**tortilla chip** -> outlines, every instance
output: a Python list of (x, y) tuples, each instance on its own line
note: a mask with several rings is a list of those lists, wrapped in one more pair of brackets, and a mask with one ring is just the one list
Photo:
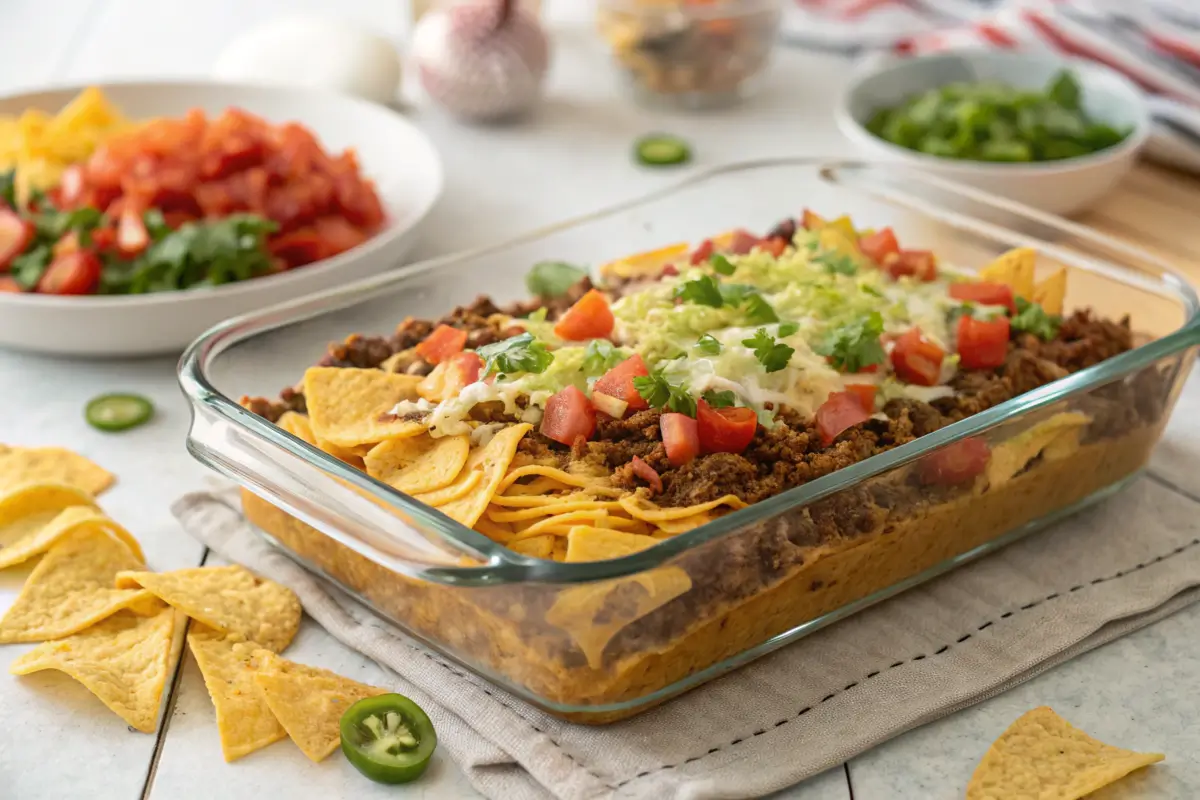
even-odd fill
[(307, 370), (304, 377), (304, 390), (310, 423), (316, 440), (347, 448), (363, 444), (374, 444), (388, 439), (419, 435), (428, 429), (423, 422), (408, 421), (391, 415), (392, 408), (401, 401), (419, 399), (416, 389), (421, 377), (390, 373), (375, 369), (316, 367)]
[(1118, 780), (1133, 771), (1164, 759), (1163, 754), (1133, 752), (1102, 743), (1073, 727), (1048, 707), (1042, 706), (1028, 712), (1015, 721), (989, 749), (974, 772), (966, 793), (967, 800), (1006, 800), (1010, 798), (1052, 798), (1056, 800), (1076, 800)]
[[(603, 527), (601, 521), (609, 517), (608, 511), (603, 509), (587, 509), (568, 512), (539, 519), (521, 527), (521, 522), (512, 523), (517, 530), (517, 537), (524, 538), (537, 534), (560, 532), (564, 535), (569, 532), (570, 528), (584, 524), (596, 527)], [(503, 513), (489, 511), (489, 517), (494, 513)]]
[(260, 649), (253, 655), (260, 660), (260, 667), (253, 680), (274, 716), (303, 753), (315, 762), (320, 762), (340, 746), (340, 718), (350, 706), (362, 699), (388, 693), (387, 689), (369, 686), (349, 679), (327, 670), (299, 664), (281, 658)]
[(413, 495), (413, 497), (421, 502), (434, 507), (439, 507), (461, 498), (475, 490), (484, 481), (484, 474), (477, 470), (465, 473), (453, 483), (446, 487), (432, 492)]
[(1031, 248), (1015, 248), (1001, 255), (990, 264), (979, 271), (978, 276), (980, 280), (1003, 283), (1010, 286), (1016, 295), (1027, 300), (1032, 299), (1034, 277), (1036, 261), (1036, 251)]
[(504, 489), (504, 494), (496, 497), (520, 497), (550, 494), (561, 492), (569, 487), (553, 478), (545, 477), (538, 477), (528, 483), (513, 483)]
[[(603, 651), (609, 641), (623, 628), (690, 590), (692, 583), (686, 572), (678, 566), (666, 566), (633, 576), (570, 587), (561, 591), (544, 617), (548, 622), (569, 634), (587, 658), (589, 666), (599, 670), (603, 665)], [(622, 599), (620, 603), (609, 603), (610, 597), (619, 590)], [(638, 589), (630, 590), (632, 584), (637, 584)]]
[(1022, 471), (1030, 462), (1040, 454), (1049, 459), (1053, 460), (1073, 451), (1072, 443), (1077, 447), (1080, 430), (1092, 420), (1089, 416), (1080, 412), (1060, 412), (1042, 421), (993, 448), (986, 469), (987, 487), (992, 488), (1000, 487)]
[(55, 520), (64, 509), (78, 506), (88, 510), (96, 511), (93, 498), (87, 493), (77, 488), (63, 484), (46, 483), (22, 485), (0, 496), (0, 567), (10, 566), (21, 562), (45, 548), (40, 545), (48, 540), (41, 532)]
[(292, 411), (288, 411), (280, 416), (277, 426), (292, 435), (313, 446), (318, 446), (309, 419), (306, 415)]
[(570, 563), (607, 560), (621, 557), (644, 550), (660, 542), (653, 537), (600, 528), (579, 526), (572, 528), (567, 538), (566, 562)]
[(138, 569), (144, 565), (123, 542), (106, 532), (103, 527), (93, 523), (75, 529), (55, 544), (34, 568), (17, 598), (0, 621), (0, 643), (42, 641), (70, 636), (124, 609), (146, 614), (155, 614), (160, 605), (151, 593), (142, 590), (112, 588), (115, 576), (123, 570)]
[(573, 495), (555, 498), (548, 498), (551, 502), (531, 507), (519, 508), (515, 510), (497, 510), (489, 513), (489, 517), (496, 522), (514, 522), (534, 519), (550, 515), (557, 515), (577, 511), (603, 510), (607, 512), (622, 509), (620, 502), (613, 500), (599, 500), (594, 498), (579, 499)]
[(685, 242), (627, 256), (605, 264), (599, 268), (599, 274), (606, 277), (634, 278), (658, 275), (665, 266), (687, 255), (690, 250), (689, 244)]
[(11, 447), (0, 453), (0, 491), (5, 491), (20, 484), (35, 483), (51, 483), (66, 484), (93, 495), (98, 495), (111, 486), (116, 477), (80, 454), (66, 449), (55, 447), (33, 448)]
[(661, 520), (656, 523), (657, 529), (666, 534), (674, 536), (684, 533), (708, 523), (718, 518), (708, 512), (702, 512), (691, 516), (670, 520)]
[(621, 498), (618, 502), (633, 517), (643, 521), (657, 524), (666, 521), (678, 520), (708, 511), (723, 505), (727, 505), (736, 510), (746, 507), (746, 503), (733, 495), (727, 495), (712, 501), (691, 506), (679, 507), (661, 507), (647, 500), (642, 494), (630, 494)]
[(268, 649), (280, 651), (290, 643), (299, 626), (302, 610), (298, 599), (291, 590), (275, 582), (259, 578), (240, 565), (188, 568), (165, 573), (140, 572), (121, 572), (116, 579), (117, 588), (142, 587), (194, 619), (220, 632), (238, 634)]
[(489, 443), (473, 452), (465, 465), (464, 473), (457, 478), (456, 483), (465, 480), (473, 472), (482, 472), (483, 478), (479, 486), (468, 494), (438, 507), (441, 512), (468, 527), (473, 527), (483, 513), (506, 473), (520, 441), (533, 426), (526, 424), (518, 424), (507, 427), (495, 434)]
[(224, 634), (198, 624), (187, 636), (188, 645), (199, 667), (215, 709), (217, 727), (225, 760), (231, 762), (283, 738), (287, 735), (254, 683), (254, 677), (261, 661), (254, 656), (255, 651), (265, 652), (260, 645), (235, 634)]
[(13, 532), (25, 529), (25, 534), (4, 545), (6, 529), (0, 529), (0, 568), (12, 566), (45, 552), (69, 533), (86, 526), (98, 526), (127, 545), (139, 564), (144, 563), (144, 555), (136, 539), (124, 528), (94, 508), (86, 506), (74, 506), (61, 511), (48, 523), (31, 531), (28, 526), (13, 525), (6, 530)]
[(557, 537), (553, 535), (537, 535), (511, 543), (511, 549), (516, 552), (536, 558), (548, 559), (552, 558)]
[(575, 474), (549, 466), (537, 464), (530, 464), (513, 469), (505, 475), (498, 488), (498, 493), (506, 493), (519, 479), (530, 476), (536, 476), (549, 478), (567, 486), (578, 488), (588, 488), (599, 494), (602, 488), (606, 488), (603, 481), (599, 479)]
[(164, 607), (154, 616), (140, 616), (127, 611), (120, 612), (68, 638), (41, 644), (16, 659), (9, 667), (10, 674), (21, 675), (49, 669), (61, 670), (83, 684), (107, 706), (135, 729), (149, 733), (156, 731), (159, 708), (171, 661), (177, 616), (174, 610)]
[(479, 518), (473, 528), (477, 531), (487, 536), (495, 541), (503, 543), (509, 540), (513, 535), (512, 529), (506, 524), (493, 522), (484, 515)]
[(367, 473), (400, 491), (409, 494), (427, 493), (441, 489), (453, 483), (464, 467), (470, 452), (470, 437), (466, 435), (435, 438), (424, 435), (384, 441), (371, 449), (364, 458)]
[(1067, 270), (1061, 267), (1055, 272), (1033, 286), (1032, 293), (1032, 300), (1041, 306), (1046, 313), (1054, 315), (1062, 315), (1065, 302), (1065, 295), (1067, 288)]

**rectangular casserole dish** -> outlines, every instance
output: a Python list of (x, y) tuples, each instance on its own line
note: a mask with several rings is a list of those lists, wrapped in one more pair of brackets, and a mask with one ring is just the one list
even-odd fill
[[(429, 647), (506, 690), (556, 716), (591, 724), (627, 717), (1105, 497), (1136, 475), (1157, 441), (1200, 342), (1197, 296), (1187, 284), (1146, 253), (1082, 227), (965, 188), (876, 165), (779, 159), (719, 167), (637, 200), (491, 246), (427, 261), (394, 273), (224, 323), (193, 344), (180, 363), (180, 381), (194, 409), (188, 447), (198, 459), (241, 484), (246, 516), (270, 541), (311, 570), (331, 580)], [(524, 297), (523, 276), (532, 263), (546, 258), (593, 264), (675, 240), (696, 240), (736, 225), (759, 227), (803, 207), (852, 215), (864, 226), (892, 225), (910, 246), (934, 249), (945, 262), (965, 267), (983, 264), (1013, 246), (1039, 249), (1041, 269), (1065, 265), (1070, 275), (1067, 307), (1090, 307), (1110, 319), (1129, 315), (1143, 342), (1136, 348), (910, 442), (625, 557), (582, 564), (552, 562), (518, 554), (290, 435), (240, 406), (235, 398), (291, 386), (329, 343), (352, 332), (385, 333), (407, 315), (434, 317), (485, 292), (501, 302)], [(961, 488), (924, 486), (914, 475), (921, 460), (970, 436), (985, 439), (992, 451), (985, 481)]]

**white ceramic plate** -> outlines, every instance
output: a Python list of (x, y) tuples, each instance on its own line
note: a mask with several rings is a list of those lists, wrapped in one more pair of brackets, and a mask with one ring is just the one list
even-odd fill
[[(137, 119), (181, 115), (195, 107), (214, 115), (233, 105), (277, 123), (296, 121), (311, 129), (325, 148), (335, 152), (351, 147), (357, 151), (362, 170), (375, 183), (388, 217), (386, 227), (369, 241), (338, 256), (276, 275), (217, 287), (133, 296), (67, 297), (31, 294), (0, 294), (0, 346), (52, 354), (83, 356), (133, 356), (179, 352), (203, 331), (224, 319), (398, 266), (415, 241), (416, 230), (442, 193), (443, 175), (440, 159), (432, 143), (412, 124), (392, 110), (354, 98), (309, 89), (257, 87), (206, 82), (141, 82), (98, 85), (127, 116)], [(55, 112), (85, 87), (75, 86), (0, 98), (0, 115), (18, 114), (28, 107)]]

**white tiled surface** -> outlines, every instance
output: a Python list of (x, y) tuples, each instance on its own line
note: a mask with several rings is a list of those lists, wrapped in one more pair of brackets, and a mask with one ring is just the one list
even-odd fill
[[(579, 0), (548, 2), (557, 46), (547, 102), (537, 118), (517, 127), (466, 129), (425, 108), (411, 112), (440, 148), (447, 167), (447, 196), (430, 221), (420, 254), (458, 249), (636, 193), (664, 179), (630, 166), (627, 146), (636, 135), (659, 128), (677, 132), (695, 143), (701, 164), (775, 154), (845, 154), (851, 151), (835, 130), (829, 110), (850, 67), (838, 59), (782, 52), (760, 97), (735, 112), (687, 117), (641, 111), (618, 99)], [(160, 737), (131, 733), (79, 685), (54, 673), (19, 679), (0, 674), (0, 800), (35, 800), (73, 796), (118, 800), (189, 798), (475, 797), (454, 763), (440, 756), (424, 781), (399, 791), (365, 783), (338, 757), (315, 766), (285, 741), (230, 766), (222, 762), (210, 705), (195, 665), (186, 659)], [(1192, 609), (1073, 662), (995, 699), (895, 740), (782, 795), (802, 800), (919, 800), (959, 797), (980, 754), (1014, 717), (1038, 704), (1052, 704), (1079, 726), (1119, 744), (1165, 750), (1169, 760), (1141, 779), (1105, 793), (1104, 798), (1180, 798), (1200, 795), (1200, 640), (1195, 636), (1200, 610)], [(166, 509), (171, 498), (202, 485), (207, 476), (182, 448), (188, 415), (174, 382), (173, 359), (85, 363), (0, 352), (0, 441), (12, 444), (62, 444), (89, 454), (121, 476), (120, 484), (104, 498), (104, 506), (140, 538), (153, 568), (166, 569), (199, 563), (202, 550), (178, 530)], [(103, 78), (202, 75), (232, 33), (291, 8), (344, 14), (391, 36), (404, 34), (401, 0), (0, 0), (0, 91)], [(160, 413), (154, 424), (120, 437), (103, 436), (84, 425), (79, 412), (87, 398), (106, 390), (138, 391), (155, 399)], [(307, 623), (288, 656), (372, 682), (378, 669)], [(0, 610), (20, 588), (21, 570), (0, 571)], [(5, 663), (22, 650), (12, 645), (2, 650)], [(1175, 463), (1168, 453), (1159, 460), (1165, 469)]]

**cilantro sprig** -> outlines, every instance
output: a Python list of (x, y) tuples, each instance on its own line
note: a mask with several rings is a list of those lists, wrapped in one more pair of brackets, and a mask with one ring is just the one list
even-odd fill
[(755, 356), (767, 373), (779, 371), (786, 367), (795, 349), (785, 344), (776, 341), (775, 337), (770, 335), (765, 328), (759, 328), (751, 338), (743, 340), (742, 344), (754, 351)]
[(887, 358), (880, 339), (883, 329), (882, 315), (876, 311), (872, 312), (829, 332), (824, 340), (814, 347), (815, 352), (828, 357), (835, 368), (850, 373), (858, 372), (871, 365), (881, 363)]
[(596, 377), (602, 375), (628, 357), (628, 353), (622, 349), (613, 345), (610, 341), (603, 339), (593, 339), (586, 345), (582, 367), (583, 372), (589, 377)]
[(1033, 334), (1044, 340), (1049, 341), (1056, 337), (1062, 321), (1060, 316), (1048, 314), (1040, 304), (1031, 302), (1021, 297), (1015, 297), (1017, 313), (1011, 320), (1011, 328)]
[(706, 355), (719, 355), (722, 351), (722, 343), (710, 334), (705, 334), (699, 338), (694, 346), (697, 351)]
[(734, 407), (737, 403), (737, 395), (731, 390), (717, 391), (711, 389), (703, 393), (702, 398), (710, 407), (717, 408)]
[(677, 299), (715, 308), (721, 308), (724, 304), (721, 288), (713, 277), (708, 275), (704, 275), (699, 278), (683, 283), (676, 288), (674, 295)]
[(660, 370), (654, 370), (647, 376), (638, 376), (633, 379), (634, 388), (652, 408), (667, 409), (673, 412), (685, 414), (692, 417), (696, 416), (696, 402), (684, 383), (673, 384), (669, 382)]
[(588, 275), (587, 270), (565, 262), (557, 261), (542, 261), (534, 265), (526, 276), (526, 286), (532, 294), (545, 298), (556, 298), (565, 295), (573, 285)]
[(516, 336), (478, 348), (477, 353), (485, 362), (482, 377), (494, 374), (543, 373), (554, 360), (554, 356), (541, 341), (536, 339), (532, 334), (527, 332)]
[(736, 269), (735, 265), (724, 255), (719, 253), (714, 253), (709, 258), (709, 262), (715, 272), (724, 276), (729, 276), (733, 275)]

